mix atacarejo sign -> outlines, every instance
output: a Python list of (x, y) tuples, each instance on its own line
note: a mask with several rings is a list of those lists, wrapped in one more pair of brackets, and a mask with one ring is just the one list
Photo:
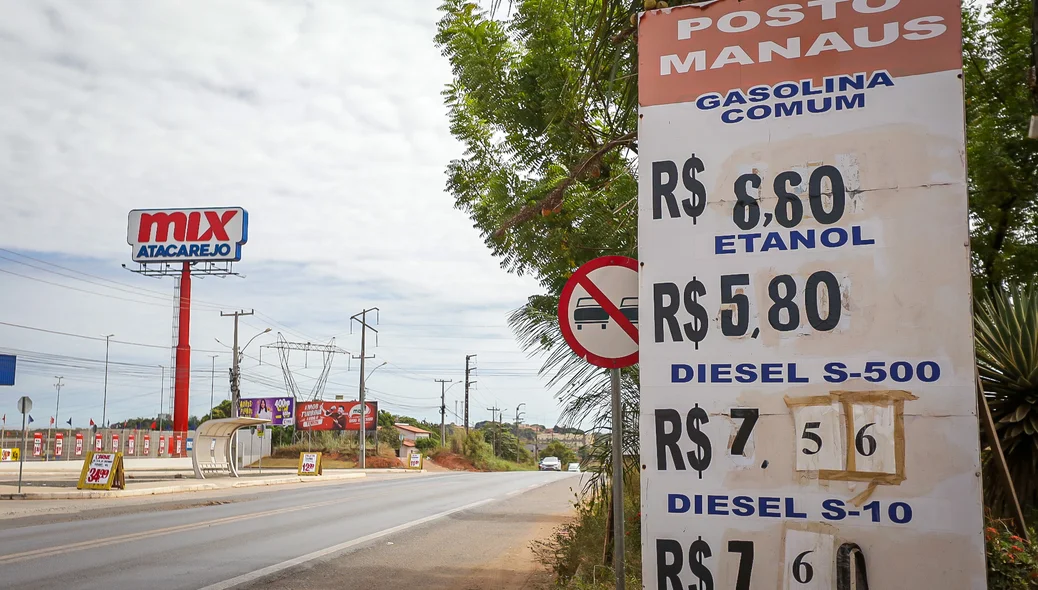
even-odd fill
[(639, 21), (639, 249), (642, 335), (640, 348), (643, 557), (644, 586), (662, 589), (849, 589), (850, 563), (863, 557), (870, 588), (978, 589), (986, 586), (972, 331), (959, 0), (724, 0), (645, 13)]
[(236, 208), (134, 210), (129, 213), (127, 241), (132, 247), (132, 259), (136, 262), (201, 261), (239, 261), (241, 257), (241, 246), (248, 241), (248, 213), (241, 207)]

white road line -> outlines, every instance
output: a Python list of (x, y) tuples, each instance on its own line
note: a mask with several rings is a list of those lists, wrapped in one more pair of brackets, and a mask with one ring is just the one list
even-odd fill
[(292, 559), (204, 587), (199, 590), (225, 590), (249, 583), (292, 567), (342, 551), (373, 540), (448, 516), (455, 513), (471, 509), (495, 501), (491, 498), (479, 501), (457, 508), (442, 512), (393, 527)]

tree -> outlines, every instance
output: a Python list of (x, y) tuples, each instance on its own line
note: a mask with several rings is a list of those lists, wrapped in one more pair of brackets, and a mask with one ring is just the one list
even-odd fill
[(990, 4), (986, 15), (982, 15), (982, 4), (974, 0), (964, 10), (964, 62), (969, 172), (970, 213), (972, 233), (973, 268), (976, 286), (992, 294), (1007, 282), (1027, 282), (1038, 273), (1038, 142), (1027, 138), (1030, 115), (1038, 110), (1038, 104), (1027, 84), (1026, 78), (1032, 56), (1030, 23), (1032, 0), (1001, 0)]
[(212, 409), (212, 413), (204, 416), (198, 420), (199, 424), (211, 419), (219, 419), (231, 417), (231, 400), (224, 400)]
[[(605, 372), (576, 357), (562, 339), (556, 316), (559, 291), (575, 269), (586, 261), (609, 253), (636, 256), (637, 55), (632, 15), (643, 2), (616, 2), (525, 0), (511, 4), (507, 18), (465, 0), (445, 0), (436, 40), (453, 67), (454, 79), (445, 92), (452, 132), (467, 148), (464, 157), (449, 164), (447, 185), (458, 208), (468, 213), (490, 248), (508, 271), (537, 277), (544, 291), (534, 295), (508, 319), (522, 347), (543, 357), (542, 371), (564, 405), (563, 422), (592, 421), (600, 433), (609, 428), (609, 379)], [(624, 370), (625, 454), (637, 455), (637, 370)], [(630, 463), (628, 473), (637, 469), (635, 462)]]
[(553, 456), (558, 458), (563, 465), (577, 461), (577, 454), (572, 450), (567, 447), (560, 441), (552, 441), (542, 449), (540, 453), (541, 457)]
[[(988, 397), (999, 438), (1021, 503), (1027, 512), (1038, 506), (1038, 337), (1038, 283), (1025, 287), (1014, 287), (981, 300), (976, 317), (976, 338), (978, 365), (985, 393)], [(985, 462), (984, 488), (987, 506), (998, 516), (1012, 515), (1011, 500), (992, 453), (988, 453)]]

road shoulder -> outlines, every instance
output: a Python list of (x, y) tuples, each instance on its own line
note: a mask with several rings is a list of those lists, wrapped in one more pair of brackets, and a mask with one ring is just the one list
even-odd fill
[(550, 584), (550, 574), (537, 560), (531, 548), (532, 542), (549, 537), (552, 530), (572, 518), (572, 488), (577, 480), (567, 478), (524, 493), (500, 499), (489, 504), (451, 515), (441, 520), (382, 538), (363, 548), (343, 555), (305, 565), (251, 586), (268, 590), (363, 588), (367, 590), (387, 590), (410, 586), (430, 590), (528, 590), (547, 588)]

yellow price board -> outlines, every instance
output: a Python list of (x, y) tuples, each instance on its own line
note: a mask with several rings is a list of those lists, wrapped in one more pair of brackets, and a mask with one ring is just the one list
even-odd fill
[(125, 476), (122, 453), (88, 451), (77, 486), (78, 489), (104, 490), (119, 489), (125, 489)]
[(20, 448), (4, 448), (0, 450), (0, 461), (7, 462), (16, 462), (20, 460)]
[(424, 464), (424, 458), (422, 454), (417, 452), (409, 453), (408, 469), (422, 469)]
[(298, 476), (317, 476), (322, 474), (322, 453), (318, 452), (313, 453), (307, 452), (301, 452), (299, 461), (298, 472)]

